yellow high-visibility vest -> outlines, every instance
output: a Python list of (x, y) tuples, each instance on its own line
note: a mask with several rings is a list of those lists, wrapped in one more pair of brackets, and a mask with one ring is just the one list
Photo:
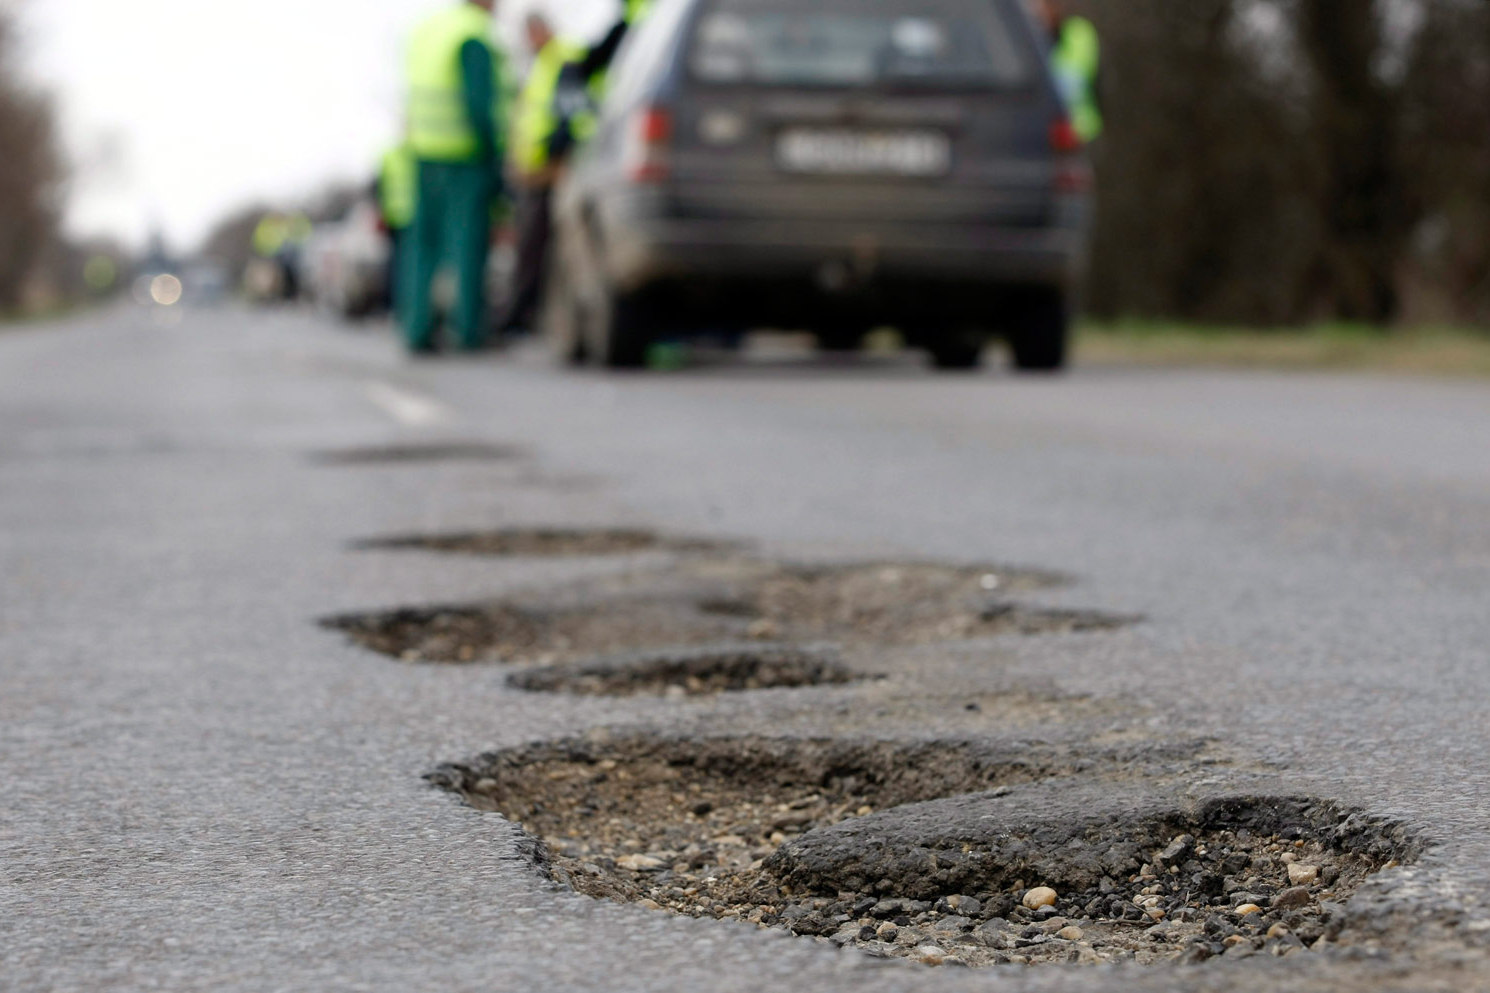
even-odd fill
[(417, 158), (410, 144), (406, 140), (384, 153), (379, 176), (379, 192), (382, 215), (389, 228), (396, 231), (406, 228), (413, 223), (417, 209), (418, 189), (418, 167)]
[(418, 159), (454, 163), (475, 161), (480, 152), (479, 137), (468, 116), (465, 106), (461, 51), (468, 42), (478, 41), (491, 52), (494, 75), (493, 123), (501, 134), (503, 88), (500, 55), (492, 38), (492, 14), (475, 4), (463, 1), (426, 19), (414, 32), (407, 61), (409, 144)]
[(1104, 121), (1097, 99), (1096, 86), (1100, 63), (1100, 40), (1093, 22), (1081, 17), (1070, 17), (1063, 22), (1058, 40), (1052, 51), (1053, 69), (1076, 131), (1084, 142), (1094, 141), (1104, 130)]
[(289, 227), (286, 218), (278, 214), (270, 214), (263, 217), (256, 227), (251, 239), (254, 252), (263, 258), (274, 258), (289, 243)]
[(584, 46), (555, 37), (537, 53), (531, 71), (518, 99), (518, 105), (513, 126), (513, 136), (510, 144), (513, 163), (520, 172), (531, 173), (541, 171), (549, 164), (549, 143), (560, 124), (554, 101), (565, 65), (582, 60), (587, 52)]

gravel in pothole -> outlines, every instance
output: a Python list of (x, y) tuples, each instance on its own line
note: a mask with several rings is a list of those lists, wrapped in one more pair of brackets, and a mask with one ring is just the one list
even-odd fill
[(452, 461), (508, 461), (522, 458), (526, 453), (514, 446), (472, 441), (453, 441), (395, 444), (330, 450), (315, 453), (310, 457), (314, 463), (327, 466), (363, 466)]
[(1046, 574), (924, 565), (805, 568), (726, 558), (624, 577), (600, 595), (578, 597), (570, 590), (562, 606), (535, 597), (488, 604), (408, 609), (330, 618), (324, 624), (346, 632), (359, 644), (392, 657), (420, 662), (559, 662), (618, 652), (744, 640), (793, 643), (904, 644), (973, 638), (1008, 633), (1035, 634), (1112, 629), (1134, 620), (1100, 613), (1037, 608), (1009, 600), (1006, 595), (1057, 581)]
[(680, 649), (525, 670), (508, 676), (508, 684), (527, 691), (618, 696), (656, 694), (681, 697), (773, 688), (795, 688), (853, 683), (868, 677), (845, 666), (833, 649), (750, 643), (706, 647), (698, 650)]
[(623, 555), (647, 551), (700, 552), (719, 550), (727, 546), (706, 540), (666, 537), (650, 531), (627, 529), (575, 530), (538, 528), (534, 529), (508, 529), (433, 535), (412, 535), (369, 540), (357, 543), (359, 549), (421, 550), (481, 556), (538, 557), (577, 557)]
[(744, 920), (884, 956), (980, 966), (1008, 963), (1200, 962), (1217, 956), (1292, 955), (1332, 944), (1347, 922), (1343, 902), (1369, 874), (1413, 853), (1413, 842), (1399, 827), (1326, 802), (1295, 798), (1239, 797), (1181, 800), (1130, 775), (1107, 781), (1090, 777), (1104, 762), (1038, 755), (1030, 745), (1003, 753), (964, 743), (863, 743), (756, 739), (632, 740), (609, 743), (561, 742), (492, 753), (468, 765), (442, 767), (428, 777), (482, 809), (501, 813), (543, 842), (538, 857), (553, 876), (585, 894), (693, 916)]

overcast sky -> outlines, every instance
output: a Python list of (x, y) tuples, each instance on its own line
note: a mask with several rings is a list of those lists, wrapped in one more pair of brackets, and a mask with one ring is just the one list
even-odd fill
[[(22, 0), (0, 0), (0, 6), (19, 9), (32, 72), (59, 100), (67, 146), (75, 171), (67, 225), (74, 234), (112, 233), (138, 245), (157, 222), (176, 248), (193, 248), (217, 217), (247, 203), (297, 197), (333, 180), (368, 178), (383, 147), (394, 137), (400, 121), (402, 52), (409, 29), (420, 16), (449, 0)], [(601, 30), (615, 0), (506, 0), (505, 28), (528, 6), (543, 7), (578, 35)]]

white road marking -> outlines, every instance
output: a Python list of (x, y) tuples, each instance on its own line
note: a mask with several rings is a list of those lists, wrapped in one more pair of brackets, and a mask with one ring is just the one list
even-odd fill
[(369, 380), (364, 385), (364, 392), (368, 399), (403, 426), (418, 428), (437, 427), (454, 423), (457, 418), (454, 410), (437, 400), (376, 380)]

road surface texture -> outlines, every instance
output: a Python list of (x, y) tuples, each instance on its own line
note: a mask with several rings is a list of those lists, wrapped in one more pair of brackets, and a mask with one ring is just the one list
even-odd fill
[[(936, 377), (905, 361), (716, 363), (680, 375), (619, 377), (559, 372), (532, 355), (409, 363), (385, 334), (336, 328), (301, 314), (118, 311), (0, 337), (0, 990), (647, 990), (1490, 990), (1490, 394), (1483, 386), (1385, 378), (1089, 369), (1058, 379)], [(687, 686), (615, 696), (563, 638), (524, 661), (561, 667), (543, 678), (458, 640), (439, 643), (471, 664), (427, 664), (429, 616), (389, 628), (379, 612), (431, 606), (520, 604), (545, 623), (633, 622), (626, 597), (655, 591), (659, 630), (625, 629), (627, 657), (670, 641), (669, 616), (693, 583), (718, 583), (737, 598), (688, 615), (698, 637), (830, 643), (798, 659), (781, 686), (751, 690), (764, 668), (692, 671)], [(730, 774), (700, 786), (777, 833), (767, 847), (725, 833), (708, 844), (741, 849), (740, 885), (773, 885), (681, 915), (627, 900), (698, 900), (719, 878), (657, 888), (662, 807), (686, 799), (668, 830), (693, 830), (711, 805), (637, 787), (648, 769), (667, 779), (705, 750)], [(860, 627), (853, 606), (874, 584), (941, 583), (947, 564), (1015, 590), (983, 613), (902, 619), (892, 596)], [(772, 612), (772, 590), (810, 581), (782, 564), (870, 563), (828, 607)], [(1129, 935), (1110, 944), (1046, 934), (1051, 911), (1011, 910), (1025, 891), (1089, 886), (1099, 914), (1058, 903), (1059, 918)], [(550, 535), (459, 555), (417, 537), (539, 528), (606, 532), (571, 555), (548, 554)], [(637, 820), (601, 829), (608, 811), (566, 805), (564, 778), (577, 762), (597, 803), (634, 804)], [(1225, 926), (1255, 869), (1264, 936)], [(1188, 912), (1175, 883), (1146, 905), (1140, 885), (1172, 876), (1216, 883)], [(1292, 861), (1322, 861), (1324, 876), (1289, 897), (1275, 877)], [(795, 801), (770, 785), (783, 762), (822, 788)], [(782, 918), (812, 910), (804, 935), (748, 923), (768, 902)], [(543, 847), (498, 813), (517, 803), (549, 837)], [(649, 531), (686, 540), (656, 548), (613, 537)], [(936, 913), (875, 900), (954, 898)], [(729, 791), (764, 775), (756, 807)], [(393, 638), (394, 659), (347, 634)], [(673, 678), (654, 656), (647, 680)]]

